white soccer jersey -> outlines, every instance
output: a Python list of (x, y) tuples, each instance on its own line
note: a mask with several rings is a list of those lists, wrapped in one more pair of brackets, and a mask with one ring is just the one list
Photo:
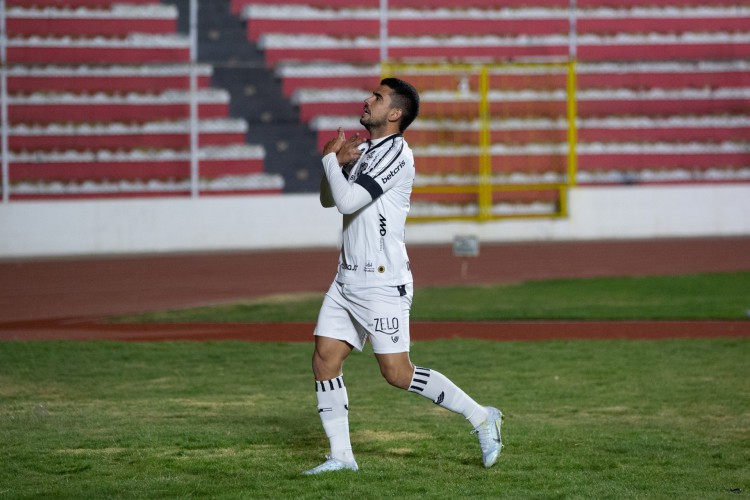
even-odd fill
[(329, 182), (333, 186), (332, 175), (347, 176), (348, 186), (359, 185), (369, 193), (371, 201), (352, 213), (343, 213), (343, 238), (336, 281), (349, 285), (397, 286), (413, 282), (405, 241), (405, 225), (410, 206), (410, 197), (415, 174), (415, 166), (412, 152), (401, 134), (395, 134), (371, 143), (365, 142), (360, 147), (364, 152), (354, 165), (342, 169), (334, 168), (330, 162), (335, 162), (335, 155), (329, 155), (326, 170)]

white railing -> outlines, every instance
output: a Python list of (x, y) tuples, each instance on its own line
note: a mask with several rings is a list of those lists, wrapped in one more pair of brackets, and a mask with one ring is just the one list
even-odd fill
[(198, 47), (198, 35), (197, 31), (198, 21), (198, 11), (197, 0), (190, 0), (190, 34), (189, 32), (190, 40), (190, 173), (191, 195), (194, 199), (199, 196), (199, 176), (200, 168), (198, 154), (199, 150), (198, 131), (197, 77)]
[(0, 0), (0, 147), (2, 178), (2, 203), (8, 203), (10, 194), (9, 175), (9, 145), (8, 136), (9, 132), (7, 74), (6, 51), (7, 38), (6, 29), (5, 0)]

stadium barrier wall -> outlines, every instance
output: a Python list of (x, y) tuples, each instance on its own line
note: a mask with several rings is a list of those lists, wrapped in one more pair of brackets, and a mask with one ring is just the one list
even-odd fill
[[(242, 250), (266, 250), (286, 248), (337, 247), (340, 243), (341, 217), (335, 209), (322, 209), (316, 194), (183, 199), (145, 199), (45, 202), (13, 202), (0, 205), (0, 258), (58, 257), (63, 256)], [(457, 222), (412, 224), (407, 227), (408, 244), (449, 244), (456, 235), (477, 235), (482, 242), (587, 240), (629, 238), (704, 237), (750, 235), (750, 184), (706, 186), (576, 187), (570, 191), (570, 217), (563, 219), (508, 220), (480, 223)]]

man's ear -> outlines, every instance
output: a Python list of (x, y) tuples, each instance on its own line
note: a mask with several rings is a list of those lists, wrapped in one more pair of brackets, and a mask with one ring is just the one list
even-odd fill
[(388, 120), (392, 122), (397, 122), (401, 119), (403, 112), (403, 110), (399, 108), (391, 108), (388, 114)]

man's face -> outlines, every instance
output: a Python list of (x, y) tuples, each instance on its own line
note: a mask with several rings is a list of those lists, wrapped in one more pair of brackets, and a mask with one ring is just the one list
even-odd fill
[(384, 85), (380, 85), (364, 102), (363, 112), (360, 118), (360, 123), (368, 130), (384, 128), (388, 120), (388, 115), (391, 110), (391, 95), (392, 89)]

